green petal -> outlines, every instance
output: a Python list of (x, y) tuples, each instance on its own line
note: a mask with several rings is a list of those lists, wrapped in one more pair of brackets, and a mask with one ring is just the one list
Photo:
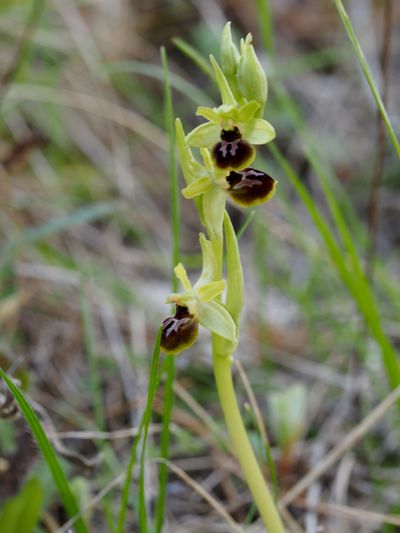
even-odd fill
[(186, 138), (186, 142), (191, 146), (198, 147), (210, 147), (219, 142), (220, 138), (220, 130), (219, 126), (211, 122), (207, 122), (197, 127), (188, 134)]
[(270, 123), (263, 119), (257, 118), (253, 118), (244, 124), (240, 125), (240, 130), (244, 139), (251, 144), (265, 144), (269, 142), (274, 139), (276, 135), (275, 130)]
[(188, 292), (192, 291), (192, 285), (189, 279), (188, 278), (186, 270), (182, 263), (180, 263), (175, 267), (174, 271), (176, 276), (179, 280), (181, 282), (182, 286), (186, 292)]
[(210, 178), (206, 176), (206, 177), (199, 178), (192, 182), (186, 187), (181, 191), (183, 195), (186, 199), (190, 199), (205, 193), (211, 188), (212, 184)]
[(213, 301), (207, 302), (199, 302), (197, 309), (199, 323), (211, 332), (216, 334), (228, 340), (233, 343), (237, 344), (236, 331), (236, 326), (229, 312), (220, 303)]
[(219, 295), (225, 290), (226, 284), (225, 280), (221, 279), (222, 280), (207, 283), (199, 287), (196, 292), (198, 297), (201, 302), (208, 302), (215, 299)]
[(221, 119), (220, 114), (217, 110), (212, 108), (201, 106), (199, 106), (196, 111), (196, 116), (201, 116), (205, 118), (211, 122), (219, 123)]
[(238, 122), (246, 122), (252, 118), (260, 107), (260, 104), (255, 100), (253, 100), (249, 102), (240, 107), (238, 111)]
[(216, 82), (217, 82), (223, 104), (230, 105), (236, 105), (237, 103), (226, 78), (214, 57), (210, 54), (210, 61), (214, 69), (216, 77)]

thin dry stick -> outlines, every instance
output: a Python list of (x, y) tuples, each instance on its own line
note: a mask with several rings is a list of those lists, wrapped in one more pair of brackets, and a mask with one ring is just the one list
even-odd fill
[(80, 518), (88, 511), (93, 508), (101, 501), (104, 496), (114, 488), (121, 484), (124, 479), (126, 475), (126, 471), (122, 471), (117, 477), (112, 480), (93, 498), (81, 509), (79, 513), (63, 524), (57, 531), (57, 533), (67, 533), (71, 531), (70, 527), (71, 528), (76, 521)]
[[(138, 427), (133, 427), (125, 429), (108, 432), (109, 431), (77, 431), (51, 432), (48, 433), (49, 438), (56, 437), (60, 439), (69, 438), (67, 439), (90, 440), (115, 440), (133, 437), (138, 435), (140, 431)], [(161, 424), (154, 424), (149, 426), (149, 434), (153, 434), (158, 433), (161, 429)]]
[(153, 461), (165, 463), (172, 472), (174, 472), (178, 476), (187, 484), (208, 502), (214, 509), (226, 522), (232, 529), (231, 530), (236, 532), (243, 533), (243, 528), (235, 521), (233, 519), (221, 504), (207, 491), (198, 483), (194, 480), (184, 471), (178, 467), (173, 463), (163, 458), (158, 458)]
[(331, 467), (344, 453), (358, 442), (377, 422), (386, 412), (400, 397), (400, 385), (395, 389), (368, 415), (330, 452), (305, 476), (281, 498), (279, 505), (283, 507), (288, 505), (292, 502), (317, 479)]
[(269, 439), (267, 432), (261, 413), (260, 409), (254, 394), (250, 383), (248, 379), (244, 369), (240, 361), (236, 359), (235, 364), (249, 400), (251, 406), (255, 416), (259, 432), (262, 438), (263, 443), (265, 447), (270, 447)]
[(320, 514), (328, 515), (342, 516), (354, 521), (363, 522), (374, 522), (380, 524), (384, 523), (393, 525), (400, 526), (400, 516), (385, 514), (341, 505), (321, 502), (315, 505), (310, 504), (300, 498), (291, 504), (295, 507), (309, 509)]
[[(385, 147), (385, 129), (381, 113), (377, 111), (376, 123), (377, 127), (377, 142), (376, 159), (370, 189), (370, 193), (368, 207), (368, 223), (369, 243), (366, 260), (366, 275), (372, 283), (373, 277), (373, 266), (376, 248), (380, 214), (380, 195), (383, 178)], [(394, 12), (393, 0), (387, 0), (384, 2), (382, 38), (382, 46), (380, 56), (380, 67), (382, 78), (382, 102), (387, 109), (389, 81), (389, 62)]]
[(230, 445), (228, 441), (226, 433), (222, 431), (210, 415), (178, 382), (174, 382), (174, 391), (180, 399), (186, 403), (203, 423), (209, 428), (212, 434), (216, 435), (221, 442), (230, 450)]

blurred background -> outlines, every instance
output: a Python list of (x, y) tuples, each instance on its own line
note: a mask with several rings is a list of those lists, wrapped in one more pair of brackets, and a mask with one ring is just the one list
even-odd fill
[[(281, 496), (297, 483), (355, 428), (390, 391), (378, 344), (365, 320), (371, 306), (354, 297), (350, 286), (359, 273), (351, 262), (351, 248), (341, 245), (339, 220), (331, 213), (330, 197), (342, 216), (361, 269), (366, 272), (377, 304), (379, 323), (393, 347), (399, 346), (400, 286), (399, 280), (400, 200), (398, 159), (377, 117), (377, 108), (333, 2), (329, 0), (220, 1), (50, 0), (0, 0), (0, 363), (21, 383), (58, 452), (82, 507), (104, 490), (86, 515), (93, 532), (114, 531), (121, 491), (121, 473), (126, 468), (133, 436), (144, 408), (153, 343), (160, 323), (170, 310), (164, 302), (171, 289), (171, 243), (167, 137), (165, 127), (160, 46), (167, 47), (175, 116), (180, 116), (187, 132), (201, 122), (195, 115), (197, 105), (219, 105), (216, 87), (184, 50), (185, 42), (206, 58), (211, 52), (218, 57), (221, 28), (230, 20), (236, 40), (250, 32), (269, 80), (269, 98), (264, 117), (276, 127), (278, 155), (261, 146), (256, 166), (280, 180), (274, 200), (250, 212), (229, 206), (236, 229), (246, 227), (240, 239), (245, 275), (246, 297), (235, 378), (242, 410), (266, 476), (265, 435), (260, 432), (247, 386), (246, 375), (267, 430)], [(362, 437), (287, 505), (289, 530), (312, 532), (400, 532), (398, 418), (393, 407), (362, 433)], [(263, 531), (236, 463), (226, 445), (227, 438), (214, 384), (208, 334), (203, 331), (195, 346), (176, 360), (175, 406), (172, 415), (170, 460), (250, 531)], [(4, 389), (0, 389), (0, 403), (6, 404), (0, 423), (0, 517), (6, 501), (16, 500), (32, 478), (43, 497), (34, 531), (57, 531), (68, 519), (49, 473), (26, 426)], [(393, 0), (350, 0), (345, 4), (395, 129), (399, 130), (400, 5)], [(169, 471), (165, 532), (228, 532), (233, 530), (215, 510), (177, 471)], [(200, 265), (198, 233), (202, 228), (192, 203), (181, 198), (181, 256), (195, 278)], [(163, 405), (163, 383), (161, 379), (148, 445), (147, 496), (150, 510), (157, 494), (160, 418)], [(338, 243), (339, 254), (334, 255), (293, 180), (304, 186), (318, 215), (327, 221), (328, 234)], [(126, 531), (139, 531), (133, 508), (128, 513)], [(350, 272), (344, 280), (341, 264)]]

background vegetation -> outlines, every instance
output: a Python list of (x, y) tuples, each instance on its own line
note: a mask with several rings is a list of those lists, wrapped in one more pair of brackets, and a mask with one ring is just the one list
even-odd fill
[[(166, 358), (160, 355), (158, 375), (152, 353), (160, 322), (169, 311), (163, 300), (170, 291), (173, 247), (168, 156), (170, 137), (166, 129), (161, 46), (166, 46), (175, 114), (181, 117), (187, 131), (199, 123), (193, 112), (197, 105), (217, 104), (215, 88), (202, 63), (209, 53), (217, 54), (221, 29), (231, 19), (238, 37), (250, 32), (268, 75), (270, 93), (265, 115), (278, 131), (272, 148), (262, 147), (257, 165), (279, 180), (278, 192), (272, 202), (249, 213), (230, 205), (244, 260), (246, 301), (237, 366), (237, 386), (251, 437), (281, 505), (288, 530), (298, 532), (394, 532), (400, 529), (399, 482), (399, 365), (396, 352), (400, 342), (399, 169), (395, 132), (399, 130), (399, 5), (393, 0), (347, 1), (346, 8), (370, 69), (375, 95), (380, 94), (389, 114), (386, 125), (345, 29), (350, 29), (337, 0), (212, 1), (1, 0), (0, 9), (0, 364), (8, 376), (0, 388), (0, 530), (9, 533), (68, 531), (68, 519), (81, 510), (75, 531), (117, 532), (123, 486), (133, 441), (141, 458), (133, 469), (123, 531), (140, 531), (139, 521), (145, 507), (152, 523), (160, 491), (166, 495), (165, 532), (262, 531), (227, 438), (213, 381), (209, 338), (205, 333), (191, 350), (177, 359), (168, 464), (160, 456), (160, 433), (165, 403), (173, 398), (164, 392)], [(195, 270), (200, 267), (197, 233), (201, 229), (191, 202), (181, 200), (181, 258)], [(149, 375), (154, 395), (153, 412), (144, 449), (135, 437), (143, 417), (149, 417)], [(167, 464), (167, 484), (159, 483), (159, 464)], [(18, 413), (17, 402), (22, 405), (29, 424)], [(9, 378), (25, 391), (22, 397)]]

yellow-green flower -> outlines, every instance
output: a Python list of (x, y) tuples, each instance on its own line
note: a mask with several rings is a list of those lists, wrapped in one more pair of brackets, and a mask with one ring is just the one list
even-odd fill
[(215, 281), (217, 263), (211, 242), (206, 239), (204, 235), (200, 233), (200, 241), (203, 258), (203, 268), (199, 279), (193, 286), (188, 277), (186, 270), (180, 262), (175, 268), (175, 274), (181, 283), (183, 291), (179, 293), (174, 293), (167, 297), (167, 303), (175, 304), (175, 315), (164, 319), (162, 326), (161, 347), (166, 353), (176, 354), (191, 346), (196, 341), (198, 325), (199, 324), (214, 333), (233, 343), (237, 343), (236, 334), (236, 326), (231, 316), (224, 306), (217, 299), (225, 289), (226, 283), (223, 279)]

